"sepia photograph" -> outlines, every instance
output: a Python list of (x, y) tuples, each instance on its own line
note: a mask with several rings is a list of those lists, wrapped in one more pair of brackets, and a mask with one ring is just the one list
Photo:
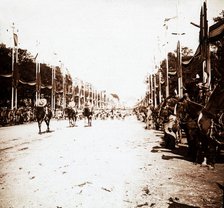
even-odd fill
[(62, 0), (1, 0), (0, 5), (0, 192), (0, 208), (224, 208), (224, 0)]

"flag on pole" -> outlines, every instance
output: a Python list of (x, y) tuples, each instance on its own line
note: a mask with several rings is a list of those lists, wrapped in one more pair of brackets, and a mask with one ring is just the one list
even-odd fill
[(13, 33), (14, 45), (14, 46), (18, 46), (18, 35), (15, 33)]
[(177, 16), (173, 16), (175, 17), (165, 18), (164, 20), (165, 22), (170, 20), (173, 19), (177, 18)]
[(112, 97), (118, 100), (119, 102), (119, 96), (117, 94), (113, 93), (111, 93)]

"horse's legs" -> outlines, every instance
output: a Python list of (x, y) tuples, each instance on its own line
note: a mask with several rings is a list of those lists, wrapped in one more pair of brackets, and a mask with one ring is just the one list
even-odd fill
[(45, 120), (45, 122), (47, 126), (47, 132), (51, 131), (50, 130), (49, 128), (50, 120)]
[(84, 118), (84, 126), (86, 126), (86, 124), (88, 121), (87, 117), (85, 115)]
[(73, 116), (70, 120), (70, 126), (74, 126), (74, 118)]
[(74, 125), (76, 125), (77, 117), (75, 114), (74, 121)]
[(74, 128), (75, 124), (76, 117), (74, 113), (72, 116), (72, 125)]
[(211, 168), (214, 168), (215, 162), (216, 162), (217, 148), (218, 147), (216, 142), (211, 138), (208, 138), (209, 142), (208, 140), (207, 155), (206, 154), (207, 158), (207, 163), (210, 167), (211, 165)]
[(41, 134), (41, 122), (42, 121), (38, 122), (39, 134)]
[(70, 117), (68, 118), (69, 122), (69, 127), (73, 126), (72, 125), (72, 122)]
[(92, 126), (92, 117), (90, 115), (88, 118), (88, 126)]
[(91, 126), (90, 117), (88, 117), (88, 126)]

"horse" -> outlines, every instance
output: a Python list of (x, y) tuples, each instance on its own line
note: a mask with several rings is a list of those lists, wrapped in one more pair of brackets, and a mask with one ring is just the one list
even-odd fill
[(49, 123), (50, 125), (50, 119), (51, 119), (53, 114), (52, 113), (51, 109), (50, 108), (46, 109), (48, 110), (46, 111), (45, 107), (40, 107), (36, 106), (35, 108), (35, 112), (37, 123), (38, 121), (39, 134), (43, 133), (41, 131), (41, 125), (44, 120), (47, 126), (47, 128), (46, 132), (50, 132)]
[(67, 115), (69, 122), (69, 126), (72, 127), (76, 126), (77, 116), (78, 113), (77, 110), (73, 109), (75, 108), (68, 107), (66, 108), (64, 109), (66, 110), (64, 110)]
[(92, 120), (93, 112), (91, 108), (87, 106), (85, 106), (83, 110), (83, 113), (84, 119), (87, 118), (87, 126), (90, 126), (88, 127), (92, 126)]
[(207, 144), (207, 164), (213, 166), (214, 166), (217, 154), (223, 147), (224, 145), (224, 118), (223, 120), (224, 114), (224, 85), (223, 81), (220, 81), (215, 87), (210, 96), (207, 102), (201, 112), (198, 119), (198, 124), (200, 129), (204, 136), (204, 143)]
[(188, 99), (183, 98), (178, 101), (178, 102), (175, 107), (175, 113), (177, 117), (178, 125), (184, 132), (186, 136), (187, 140), (188, 148), (188, 155), (192, 160), (194, 162), (200, 162), (199, 159), (201, 152), (201, 138), (202, 136), (197, 124), (198, 117), (203, 107), (204, 106), (200, 104), (192, 101)]
[(162, 119), (162, 113), (160, 114), (160, 111), (161, 106), (162, 102), (161, 104), (156, 107), (155, 106), (152, 110), (152, 119), (156, 130), (159, 130), (161, 126), (161, 122), (162, 123), (159, 116), (159, 113), (161, 116)]
[(147, 108), (144, 106), (139, 106), (135, 108), (134, 111), (137, 117), (137, 119), (143, 122), (146, 122), (147, 114)]

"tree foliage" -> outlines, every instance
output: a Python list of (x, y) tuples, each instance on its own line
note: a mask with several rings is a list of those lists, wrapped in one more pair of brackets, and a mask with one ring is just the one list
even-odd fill
[[(24, 49), (18, 48), (18, 63), (15, 63), (15, 59), (16, 55), (14, 57), (14, 70), (18, 71), (17, 82), (18, 100), (22, 99), (27, 98), (35, 99), (35, 93), (36, 87), (35, 89), (36, 75), (36, 63), (34, 58), (31, 53)], [(9, 105), (9, 101), (6, 101), (11, 99), (12, 77), (12, 48), (7, 48), (5, 44), (0, 44), (0, 80), (1, 86), (5, 86), (0, 88), (1, 99), (3, 103), (2, 105)], [(44, 89), (52, 86), (52, 67), (51, 67), (44, 63), (40, 63), (40, 70), (42, 86), (44, 93), (46, 97), (50, 97), (51, 90)], [(62, 88), (62, 84), (63, 80), (61, 70), (59, 67), (56, 67), (56, 85), (58, 85)]]

